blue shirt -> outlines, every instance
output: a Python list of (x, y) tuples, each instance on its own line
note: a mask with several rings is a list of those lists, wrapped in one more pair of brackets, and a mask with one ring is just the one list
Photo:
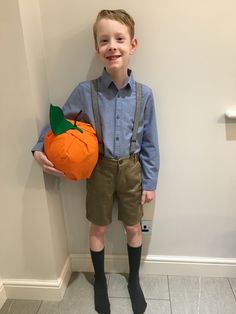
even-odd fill
[[(117, 159), (129, 155), (130, 144), (131, 140), (133, 127), (136, 104), (136, 95), (135, 82), (131, 70), (128, 70), (128, 78), (123, 87), (118, 90), (108, 74), (105, 69), (102, 74), (98, 79), (98, 99), (102, 128), (104, 147), (104, 156)], [(140, 161), (142, 169), (142, 189), (152, 191), (156, 189), (159, 167), (159, 150), (154, 103), (153, 95), (150, 88), (142, 84), (142, 96), (141, 113), (137, 136), (137, 141), (135, 153), (139, 153)], [(64, 105), (63, 110), (65, 116), (78, 113), (82, 109), (89, 117), (94, 128), (95, 124), (93, 113), (91, 95), (91, 88), (90, 81), (83, 81), (73, 91)], [(47, 126), (42, 132), (38, 141), (31, 151), (43, 151), (43, 144), (44, 136), (49, 129)]]

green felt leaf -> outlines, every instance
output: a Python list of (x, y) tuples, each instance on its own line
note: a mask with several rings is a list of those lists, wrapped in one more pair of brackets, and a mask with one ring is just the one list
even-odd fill
[(62, 109), (59, 107), (51, 104), (50, 107), (50, 123), (52, 131), (54, 135), (58, 135), (64, 133), (69, 130), (72, 129), (76, 129), (80, 132), (83, 133), (83, 130), (78, 127), (75, 126), (64, 118), (64, 115)]

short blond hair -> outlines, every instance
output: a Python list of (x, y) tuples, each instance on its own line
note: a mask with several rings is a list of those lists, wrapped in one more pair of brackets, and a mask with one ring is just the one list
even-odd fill
[(125, 10), (121, 9), (116, 9), (118, 10), (101, 10), (98, 14), (95, 22), (93, 26), (93, 32), (95, 43), (96, 48), (97, 46), (97, 25), (100, 20), (104, 18), (118, 21), (119, 22), (126, 25), (128, 28), (131, 39), (131, 41), (134, 37), (135, 31), (135, 24), (134, 20)]

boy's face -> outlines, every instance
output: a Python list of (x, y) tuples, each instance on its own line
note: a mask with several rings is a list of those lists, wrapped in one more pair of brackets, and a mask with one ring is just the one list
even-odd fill
[(104, 65), (108, 73), (114, 74), (116, 72), (124, 71), (124, 73), (127, 73), (128, 64), (129, 60), (129, 56), (135, 52), (137, 45), (137, 39), (131, 39), (128, 28), (126, 25), (114, 20), (103, 18), (98, 22), (97, 27), (97, 52), (101, 61)]

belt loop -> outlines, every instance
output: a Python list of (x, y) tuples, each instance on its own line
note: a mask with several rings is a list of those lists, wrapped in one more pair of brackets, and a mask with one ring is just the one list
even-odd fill
[(131, 154), (130, 155), (130, 160), (134, 160), (132, 161), (137, 162), (139, 160), (138, 155), (137, 153), (133, 153)]
[(122, 161), (119, 159), (116, 160), (117, 171), (120, 172), (120, 169)]

